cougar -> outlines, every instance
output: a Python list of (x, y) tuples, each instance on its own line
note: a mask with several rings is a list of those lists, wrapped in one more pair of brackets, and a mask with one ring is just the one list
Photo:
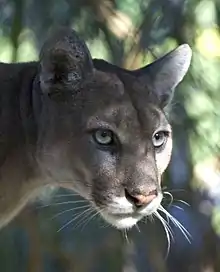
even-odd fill
[(63, 28), (51, 34), (41, 50), (39, 61), (26, 63), (8, 64), (0, 63), (0, 227), (7, 225), (22, 209), (27, 203), (35, 198), (44, 186), (52, 185), (72, 190), (89, 202), (102, 218), (118, 229), (132, 228), (142, 218), (156, 213), (161, 204), (163, 196), (161, 188), (161, 178), (170, 161), (172, 149), (172, 130), (166, 113), (166, 109), (172, 98), (175, 87), (181, 82), (189, 67), (191, 58), (191, 48), (185, 43), (149, 65), (133, 71), (127, 70), (111, 64), (103, 60), (93, 59), (85, 43), (74, 30)]

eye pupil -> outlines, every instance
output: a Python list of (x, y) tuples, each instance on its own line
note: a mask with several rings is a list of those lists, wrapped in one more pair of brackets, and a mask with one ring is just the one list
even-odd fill
[(155, 134), (155, 139), (158, 140), (160, 139), (160, 134), (158, 133)]
[(108, 136), (107, 132), (105, 131), (104, 130), (101, 134), (101, 138), (102, 137), (104, 138)]

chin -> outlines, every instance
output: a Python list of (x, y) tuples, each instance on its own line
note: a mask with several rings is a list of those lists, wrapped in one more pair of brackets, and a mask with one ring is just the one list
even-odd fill
[(124, 229), (129, 229), (136, 225), (139, 220), (142, 219), (143, 216), (131, 216), (133, 215), (125, 216), (117, 216), (109, 214), (103, 213), (102, 212), (102, 217), (109, 223), (114, 227), (121, 230)]

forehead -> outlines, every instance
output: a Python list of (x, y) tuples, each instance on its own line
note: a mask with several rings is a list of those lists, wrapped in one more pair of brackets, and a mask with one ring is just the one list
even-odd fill
[(163, 113), (163, 112), (151, 98), (148, 90), (145, 89), (139, 84), (130, 78), (128, 78), (128, 84), (122, 81), (114, 74), (108, 74), (103, 72), (97, 71), (92, 79), (88, 83), (86, 87), (86, 100), (85, 113), (89, 113), (90, 117), (88, 124), (90, 126), (96, 125), (99, 123), (104, 123), (113, 125), (117, 128), (127, 128), (131, 127), (135, 129), (142, 127), (142, 129), (157, 126), (167, 126), (168, 123)]

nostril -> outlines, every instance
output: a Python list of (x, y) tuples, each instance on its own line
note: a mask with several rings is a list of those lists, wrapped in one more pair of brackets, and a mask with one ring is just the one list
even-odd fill
[(134, 196), (129, 193), (127, 189), (125, 189), (125, 196), (127, 200), (133, 204), (135, 204), (137, 206), (141, 206), (141, 204), (140, 204), (138, 199)]
[(158, 191), (156, 189), (151, 191), (146, 195), (142, 194), (134, 194), (130, 193), (126, 188), (125, 191), (125, 197), (126, 197), (128, 201), (135, 205), (136, 207), (140, 207), (148, 204), (155, 198), (157, 197), (158, 193)]

